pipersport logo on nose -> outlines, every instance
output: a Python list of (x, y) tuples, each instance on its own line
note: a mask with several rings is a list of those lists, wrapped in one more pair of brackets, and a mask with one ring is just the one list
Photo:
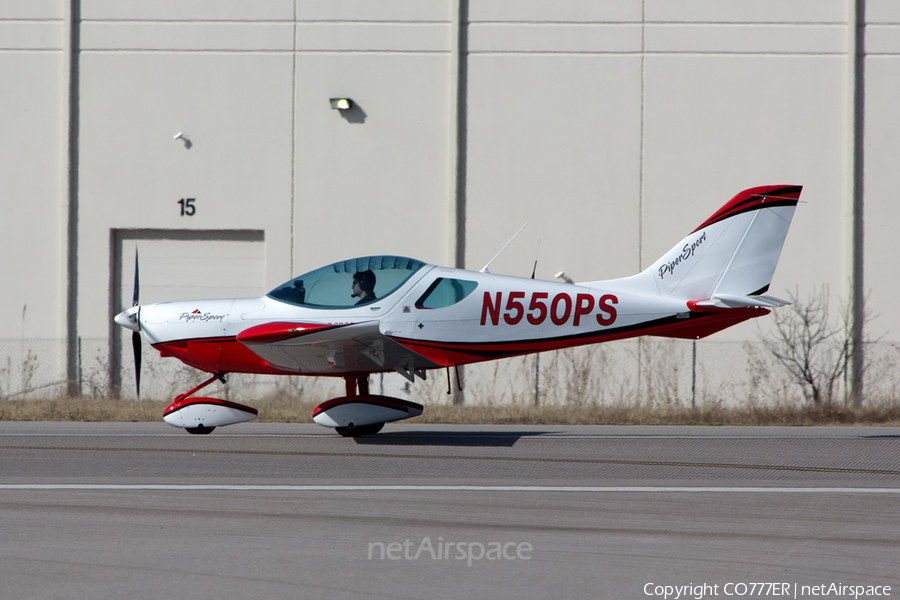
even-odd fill
[(183, 321), (188, 323), (193, 322), (222, 322), (227, 315), (221, 314), (214, 314), (209, 312), (201, 313), (199, 309), (196, 309), (190, 313), (186, 312), (181, 314), (178, 321)]

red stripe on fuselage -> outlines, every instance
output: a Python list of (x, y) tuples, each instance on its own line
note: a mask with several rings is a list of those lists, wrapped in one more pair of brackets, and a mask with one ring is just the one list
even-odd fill
[(257, 355), (233, 337), (219, 337), (217, 338), (191, 339), (157, 343), (153, 346), (165, 356), (172, 356), (193, 367), (209, 373), (243, 373), (285, 375), (296, 375), (296, 373), (279, 369)]
[[(612, 328), (590, 333), (543, 339), (536, 339), (513, 342), (493, 342), (481, 343), (447, 342), (392, 338), (410, 350), (442, 366), (463, 365), (506, 357), (624, 339), (646, 335), (687, 339), (702, 338), (743, 321), (768, 314), (769, 310), (754, 308), (735, 308), (707, 313), (693, 313), (689, 319), (668, 318), (631, 327)], [(298, 375), (299, 373), (277, 368), (257, 355), (233, 337), (190, 339), (161, 343), (154, 345), (163, 355), (173, 356), (190, 366), (209, 373), (244, 373), (282, 375)]]
[(544, 339), (535, 339), (515, 342), (483, 343), (446, 342), (391, 338), (414, 352), (442, 366), (463, 365), (501, 358), (591, 344), (625, 339), (647, 335), (685, 339), (699, 339), (746, 320), (770, 314), (768, 310), (753, 308), (736, 308), (714, 313), (698, 313), (687, 319), (667, 318), (633, 327), (614, 328), (591, 333)]

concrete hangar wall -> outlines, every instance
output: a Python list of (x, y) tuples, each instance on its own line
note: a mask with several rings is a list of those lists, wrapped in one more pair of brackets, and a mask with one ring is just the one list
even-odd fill
[[(115, 332), (109, 318), (130, 301), (134, 243), (141, 247), (142, 301), (264, 293), (291, 276), (341, 258), (391, 252), (434, 262), (480, 269), (525, 221), (530, 225), (491, 267), (493, 272), (528, 274), (540, 247), (537, 277), (551, 279), (561, 269), (577, 281), (628, 275), (650, 263), (737, 191), (757, 184), (803, 184), (804, 196), (771, 291), (777, 295), (827, 284), (836, 297), (849, 297), (854, 255), (854, 196), (865, 201), (865, 273), (874, 333), (895, 342), (900, 318), (891, 310), (898, 286), (894, 271), (897, 172), (894, 164), (900, 138), (894, 105), (900, 91), (900, 7), (889, 0), (559, 0), (555, 2), (499, 0), (281, 0), (241, 1), (8, 0), (0, 5), (0, 121), (0, 188), (3, 202), (0, 339), (62, 341), (56, 366), (45, 357), (43, 367), (73, 379), (77, 339), (95, 340), (100, 362)], [(718, 334), (717, 340), (751, 339), (752, 324)], [(330, 97), (351, 97), (356, 107), (343, 113), (329, 107)], [(862, 110), (854, 110), (853, 90), (858, 89)]]

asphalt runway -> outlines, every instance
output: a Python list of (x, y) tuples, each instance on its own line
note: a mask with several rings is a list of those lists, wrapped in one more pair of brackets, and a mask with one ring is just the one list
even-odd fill
[(900, 428), (796, 428), (541, 426), (446, 426), (389, 424), (375, 437), (344, 439), (316, 425), (240, 424), (195, 437), (161, 423), (20, 423), (0, 422), (0, 599), (228, 598), (583, 598), (876, 597), (900, 596)]

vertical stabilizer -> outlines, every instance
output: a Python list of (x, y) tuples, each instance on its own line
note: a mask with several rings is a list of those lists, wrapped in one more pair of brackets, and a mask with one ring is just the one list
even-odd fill
[(712, 299), (717, 295), (744, 296), (763, 294), (768, 288), (780, 255), (801, 190), (801, 186), (761, 186), (740, 192), (702, 224), (640, 275), (644, 281), (652, 279), (658, 292), (661, 296), (697, 301)]

